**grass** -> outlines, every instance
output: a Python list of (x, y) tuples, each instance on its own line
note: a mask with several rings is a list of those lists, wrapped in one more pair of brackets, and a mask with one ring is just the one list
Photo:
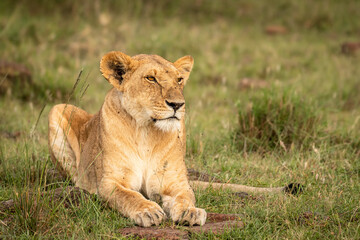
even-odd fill
[[(102, 204), (96, 197), (82, 199), (79, 204), (66, 207), (48, 197), (41, 197), (41, 192), (68, 186), (69, 182), (52, 174), (54, 167), (49, 158), (47, 147), (47, 114), (53, 104), (69, 101), (92, 113), (99, 109), (106, 93), (110, 88), (99, 72), (99, 61), (102, 55), (111, 50), (121, 50), (130, 55), (142, 53), (154, 53), (173, 61), (187, 53), (195, 58), (195, 66), (185, 91), (187, 103), (187, 166), (215, 175), (223, 181), (258, 186), (283, 186), (291, 182), (299, 182), (305, 185), (306, 191), (300, 196), (267, 195), (242, 200), (227, 191), (196, 190), (197, 205), (211, 212), (239, 214), (245, 223), (245, 229), (236, 229), (210, 238), (240, 239), (360, 239), (360, 197), (360, 155), (359, 54), (348, 55), (341, 53), (341, 43), (359, 40), (360, 3), (356, 1), (284, 1), (194, 1), (93, 1), (6, 1), (0, 1), (0, 59), (25, 65), (31, 72), (35, 88), (14, 85), (12, 93), (0, 96), (0, 200), (14, 199), (16, 203), (15, 211), (0, 211), (0, 238), (46, 238), (67, 239), (121, 238), (117, 229), (134, 224)], [(245, 78), (264, 81), (265, 88), (244, 89), (240, 83)], [(269, 25), (282, 25), (288, 30), (285, 34), (267, 35), (264, 29)], [(72, 88), (81, 70), (82, 74), (76, 91), (72, 93)], [(195, 235), (195, 239), (206, 239), (204, 235)]]
[(239, 107), (239, 129), (236, 134), (235, 139), (246, 153), (247, 151), (263, 152), (281, 148), (286, 151), (290, 148), (305, 151), (311, 148), (311, 144), (315, 144), (318, 139), (322, 137), (320, 132), (321, 126), (319, 113), (313, 105), (313, 103), (301, 100), (295, 93), (288, 92), (280, 93), (277, 91), (268, 92), (264, 91), (262, 95), (252, 100), (252, 104), (247, 111), (243, 106)]

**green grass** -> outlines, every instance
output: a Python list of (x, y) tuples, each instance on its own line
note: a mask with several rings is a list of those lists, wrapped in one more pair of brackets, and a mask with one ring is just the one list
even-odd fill
[(311, 148), (311, 145), (317, 143), (318, 139), (322, 138), (320, 129), (322, 128), (320, 121), (321, 116), (312, 102), (300, 100), (296, 93), (289, 92), (279, 93), (279, 91), (262, 91), (263, 95), (258, 96), (252, 100), (252, 106), (247, 110), (242, 106), (239, 107), (239, 128), (236, 134), (235, 139), (241, 149), (246, 152), (251, 151), (260, 152), (264, 152), (282, 148), (285, 152), (289, 149), (296, 149), (300, 151), (305, 151)]
[[(297, 1), (293, 0), (257, 1), (187, 1), (81, 1), (0, 1), (0, 59), (23, 64), (32, 72), (34, 87), (25, 87), (15, 83), (11, 93), (0, 97), (0, 200), (16, 199), (15, 211), (0, 211), (0, 238), (36, 238), (76, 239), (121, 238), (118, 229), (134, 224), (105, 206), (95, 197), (81, 199), (80, 203), (66, 207), (60, 202), (54, 201), (49, 197), (40, 197), (40, 192), (68, 186), (69, 182), (52, 174), (54, 168), (47, 149), (47, 114), (53, 104), (70, 101), (91, 113), (98, 111), (110, 86), (101, 76), (98, 63), (102, 55), (111, 50), (120, 50), (132, 55), (141, 53), (158, 54), (172, 61), (188, 53), (195, 58), (194, 68), (185, 91), (187, 110), (187, 165), (215, 176), (223, 181), (258, 186), (283, 186), (291, 182), (299, 182), (305, 185), (305, 192), (301, 196), (268, 195), (242, 200), (227, 191), (196, 190), (197, 205), (211, 212), (239, 214), (245, 223), (245, 229), (236, 229), (210, 238), (240, 239), (360, 239), (360, 101), (359, 94), (360, 54), (346, 55), (341, 53), (341, 43), (359, 41), (360, 21), (360, 1)], [(243, 78), (263, 80), (266, 84), (265, 88), (243, 89), (240, 83)], [(287, 28), (287, 33), (271, 36), (264, 33), (267, 25), (281, 25)], [(72, 88), (81, 70), (83, 70), (77, 90), (71, 95)], [(8, 138), (8, 133), (20, 133), (19, 138)], [(195, 235), (194, 239), (207, 239), (202, 235)], [(46, 103), (45, 109), (36, 123), (42, 108)]]

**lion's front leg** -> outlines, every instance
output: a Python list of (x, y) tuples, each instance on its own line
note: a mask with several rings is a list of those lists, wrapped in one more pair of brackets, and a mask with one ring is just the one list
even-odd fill
[(181, 224), (193, 226), (194, 225), (199, 225), (201, 226), (205, 224), (207, 215), (205, 210), (200, 208), (195, 208), (195, 199), (193, 191), (190, 186), (185, 175), (179, 179), (174, 179), (174, 181), (167, 183), (163, 189), (162, 193), (162, 197), (163, 207), (165, 211), (170, 217), (174, 221)]
[(105, 200), (109, 203), (110, 207), (116, 209), (125, 216), (131, 218), (138, 226), (148, 227), (152, 225), (159, 225), (166, 217), (166, 215), (161, 207), (156, 203), (152, 201), (145, 199), (143, 195), (138, 192), (125, 187), (117, 183), (112, 180), (103, 179), (99, 188), (99, 195)]

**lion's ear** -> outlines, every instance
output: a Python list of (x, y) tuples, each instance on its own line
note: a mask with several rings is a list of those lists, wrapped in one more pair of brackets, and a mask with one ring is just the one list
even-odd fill
[(100, 70), (103, 76), (115, 87), (120, 90), (122, 89), (122, 88), (121, 84), (124, 79), (124, 75), (131, 70), (134, 66), (133, 61), (130, 56), (118, 51), (112, 51), (103, 56), (100, 63)]
[(185, 56), (181, 58), (180, 58), (174, 62), (175, 67), (184, 75), (185, 84), (188, 79), (194, 63), (194, 61), (193, 57), (188, 55), (189, 56)]

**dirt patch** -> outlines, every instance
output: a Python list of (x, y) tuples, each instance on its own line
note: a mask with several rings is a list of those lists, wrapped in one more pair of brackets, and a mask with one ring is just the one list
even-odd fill
[(243, 78), (238, 84), (238, 88), (239, 90), (256, 89), (261, 89), (265, 88), (269, 86), (269, 82), (268, 82), (264, 80), (259, 79)]
[(200, 172), (192, 168), (188, 168), (187, 170), (188, 172), (188, 176), (190, 180), (202, 181), (209, 182), (216, 182), (220, 183), (221, 181), (218, 179), (206, 173), (202, 172)]
[(131, 228), (124, 228), (120, 230), (121, 235), (126, 236), (130, 236), (143, 238), (150, 239), (167, 239), (171, 240), (180, 239), (184, 239), (188, 238), (188, 232), (177, 229), (167, 228), (153, 228), (155, 227), (147, 228), (137, 227), (133, 227)]
[(0, 94), (2, 95), (9, 91), (15, 86), (20, 86), (27, 87), (32, 85), (33, 84), (32, 77), (30, 70), (25, 66), (21, 64), (17, 63), (0, 60)]
[(24, 101), (35, 100), (52, 100), (50, 101), (59, 100), (65, 100), (67, 90), (65, 87), (48, 84), (44, 82), (40, 84), (33, 80), (32, 72), (24, 65), (20, 63), (12, 62), (5, 61), (0, 59), (0, 97), (5, 96), (13, 98), (17, 98)]
[(0, 136), (5, 138), (10, 139), (16, 140), (21, 136), (21, 132), (19, 131), (14, 132), (6, 131), (1, 131), (0, 134)]
[(287, 28), (283, 27), (285, 26), (277, 25), (270, 25), (265, 28), (265, 33), (269, 35), (277, 35), (284, 34), (288, 32)]
[(216, 75), (209, 75), (203, 76), (200, 78), (200, 82), (207, 85), (212, 85), (216, 86), (221, 85), (226, 85), (227, 81), (226, 82), (226, 77), (220, 75), (214, 74)]
[(360, 42), (346, 42), (341, 45), (341, 52), (344, 54), (349, 55), (353, 55), (360, 50)]
[(215, 234), (220, 234), (225, 231), (236, 228), (243, 228), (244, 224), (241, 220), (239, 216), (234, 214), (229, 214), (207, 213), (208, 215), (206, 224), (203, 226), (192, 226), (194, 227), (179, 226), (171, 224), (165, 224), (165, 226), (154, 227), (146, 228), (138, 227), (134, 227), (124, 228), (119, 231), (121, 235), (126, 236), (130, 236), (143, 238), (148, 239), (190, 239), (192, 234), (197, 234), (202, 233), (206, 234), (210, 233)]

